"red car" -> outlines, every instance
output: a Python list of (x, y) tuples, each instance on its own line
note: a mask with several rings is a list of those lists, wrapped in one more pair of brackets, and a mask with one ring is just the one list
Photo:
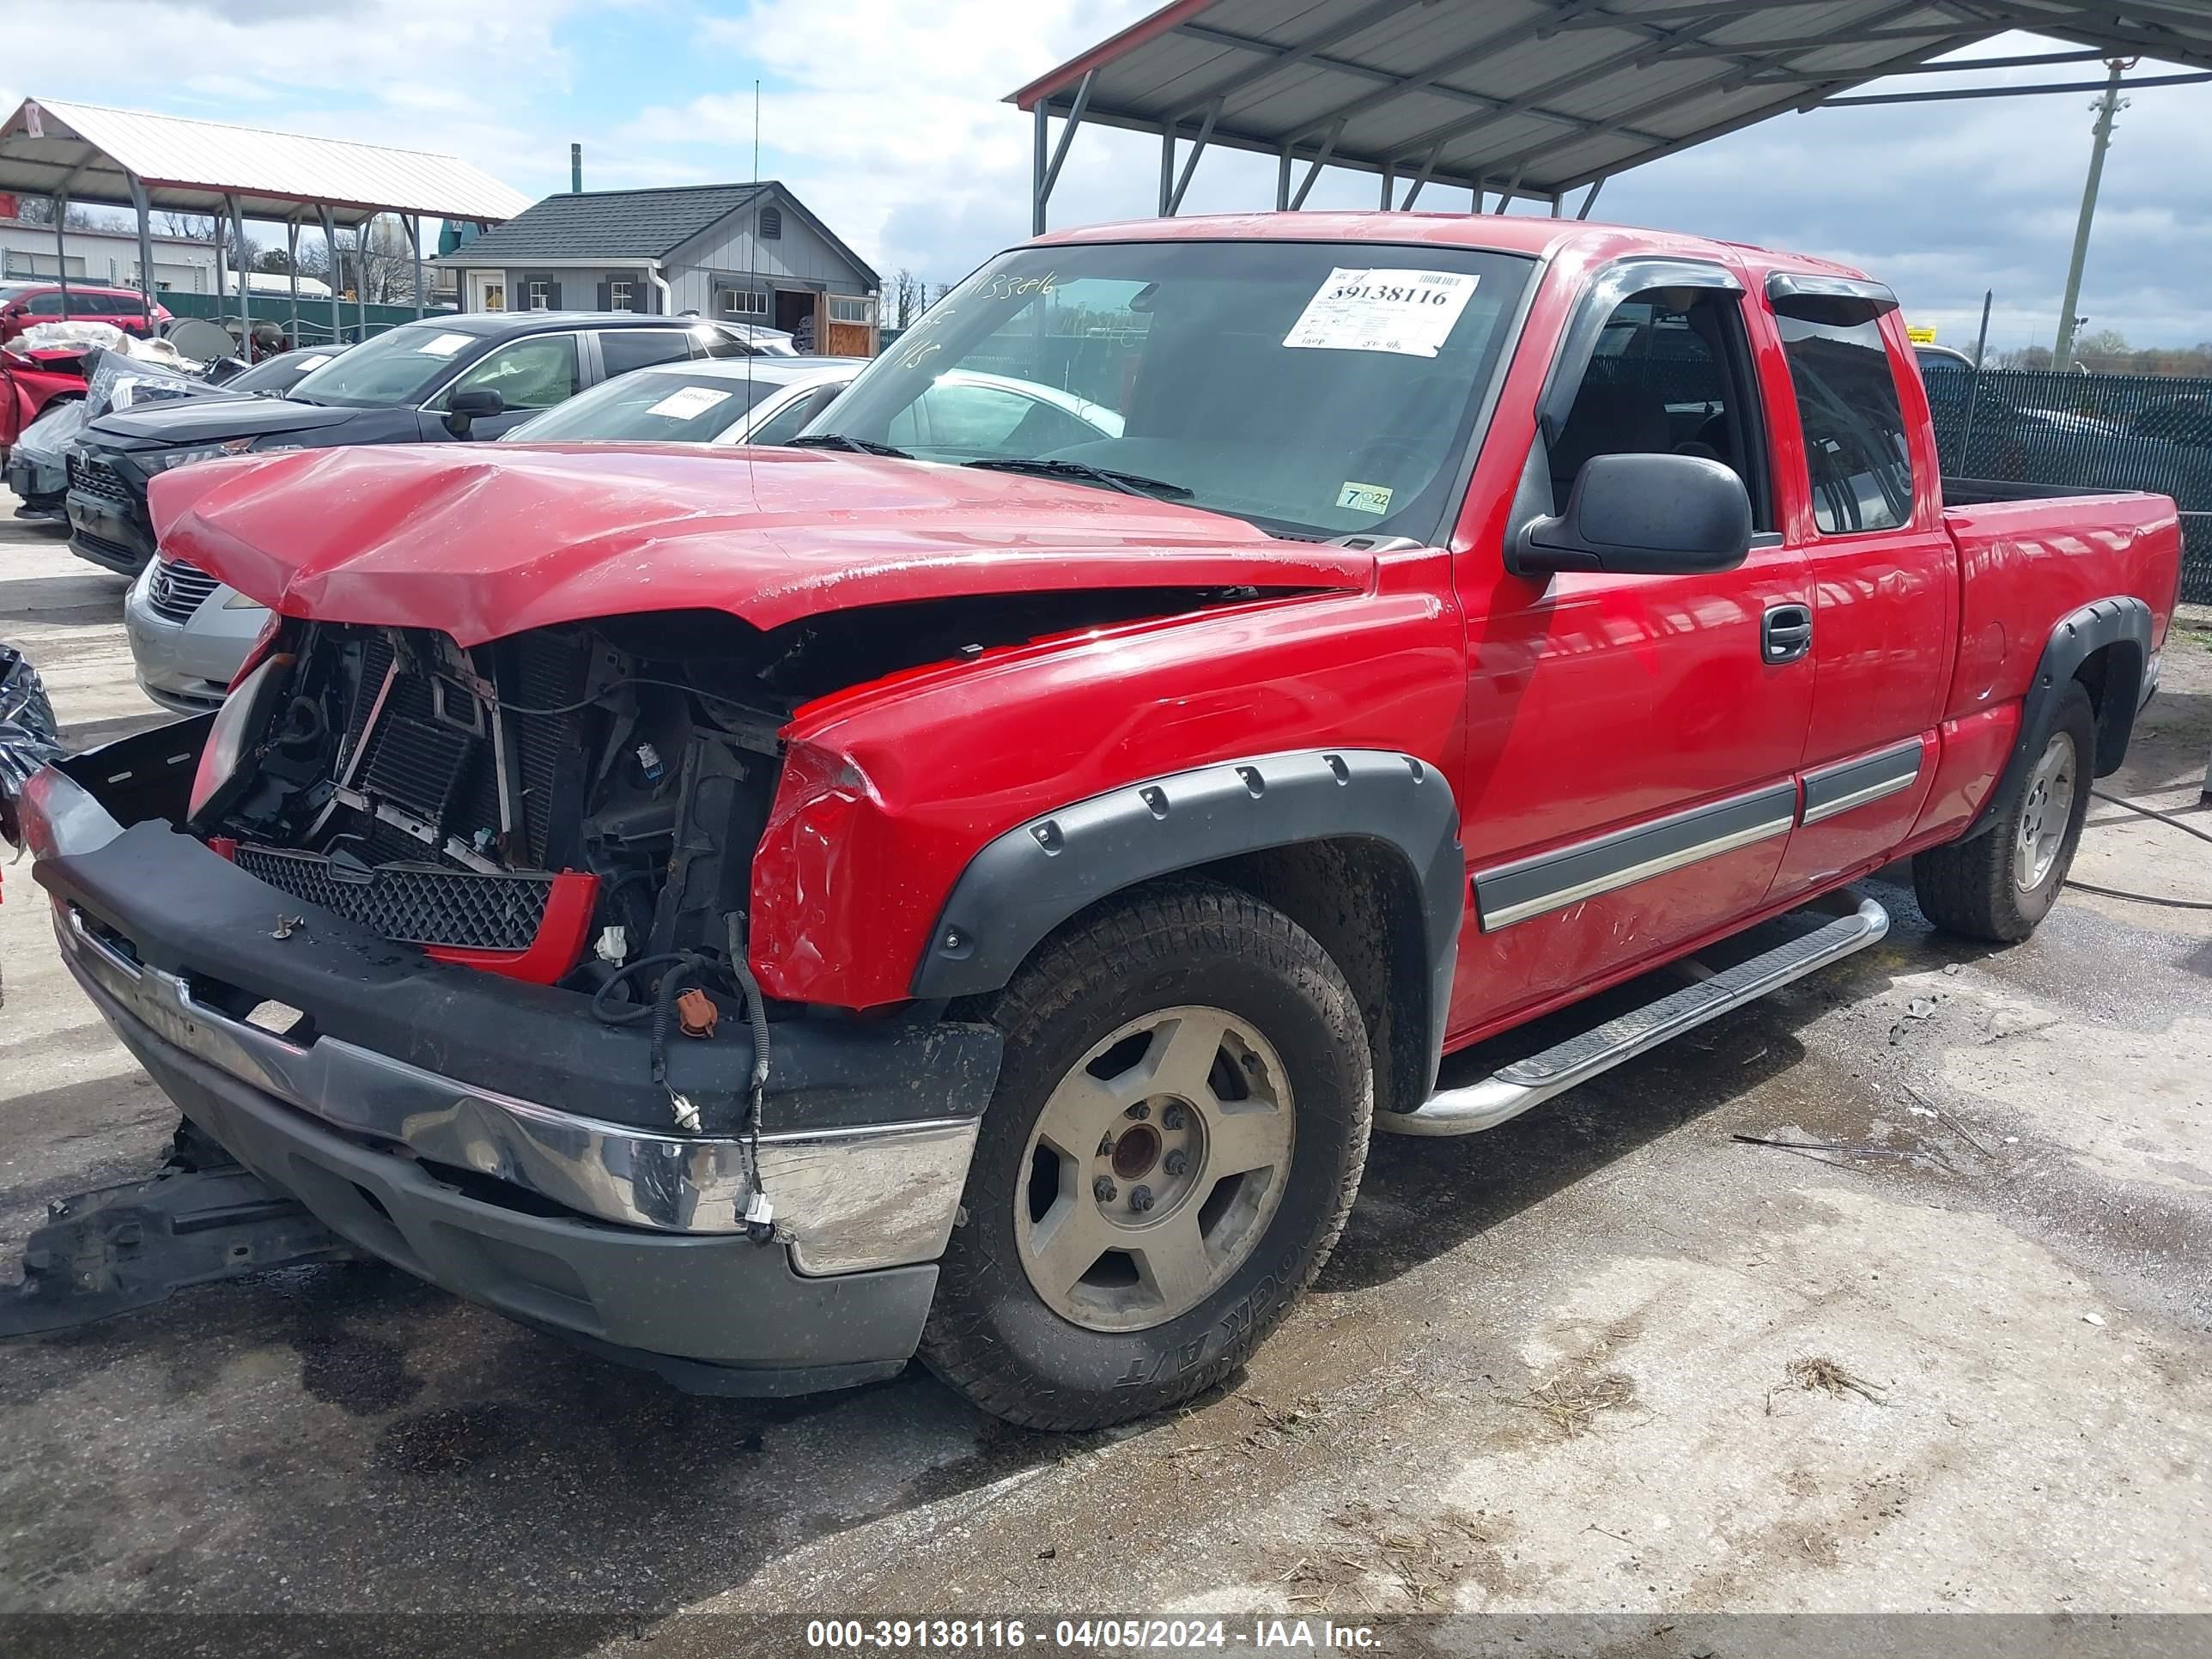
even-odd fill
[[(173, 318), (157, 300), (149, 310), (145, 297), (136, 289), (80, 284), (71, 282), (66, 290), (66, 320), (106, 323), (136, 337), (149, 337)], [(64, 320), (64, 290), (58, 283), (17, 283), (0, 285), (0, 343), (15, 337), (37, 324)]]
[[(1925, 393), (1890, 290), (1837, 265), (1679, 235), (1527, 217), (1299, 213), (1115, 226), (1055, 235), (998, 257), (932, 311), (783, 450), (558, 444), (351, 448), (205, 461), (155, 480), (151, 510), (165, 558), (279, 613), (222, 711), (37, 773), (21, 805), (68, 963), (97, 1006), (198, 1129), (356, 1246), (461, 1294), (699, 1389), (765, 1393), (862, 1382), (920, 1356), (981, 1407), (1032, 1425), (1089, 1427), (1176, 1406), (1232, 1372), (1320, 1268), (1353, 1201), (1370, 1132), (1475, 1132), (1883, 936), (1882, 906), (1845, 885), (1906, 857), (1929, 919), (1978, 939), (2025, 938), (2060, 893), (2096, 778), (2122, 763), (2177, 595), (2175, 505), (2149, 494), (2018, 500), (1939, 475)], [(1051, 386), (1115, 413), (1110, 435), (1023, 401), (926, 423), (916, 406), (943, 374), (968, 368)], [(1699, 966), (1531, 1056), (1438, 1066), (1486, 1039), (1693, 956)]]

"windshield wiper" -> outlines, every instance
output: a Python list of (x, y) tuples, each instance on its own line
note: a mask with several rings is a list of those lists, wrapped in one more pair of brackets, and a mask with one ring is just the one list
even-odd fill
[(791, 439), (786, 447), (816, 447), (898, 459), (913, 459), (909, 452), (885, 444), (835, 433), (803, 435)]
[(969, 467), (1039, 476), (1062, 477), (1100, 483), (1126, 494), (1158, 499), (1182, 500), (1190, 498), (1194, 492), (1185, 487), (1139, 475), (1097, 466), (1082, 462), (1060, 459), (981, 459), (962, 464)]

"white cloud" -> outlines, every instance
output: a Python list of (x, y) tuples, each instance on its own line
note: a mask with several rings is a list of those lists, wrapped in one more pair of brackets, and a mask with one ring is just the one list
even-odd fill
[[(624, 0), (620, 19), (694, 85), (702, 64), (725, 76), (707, 96), (679, 97), (650, 71), (618, 83), (574, 44), (609, 9), (555, 0), (77, 0), (11, 16), (0, 99), (40, 93), (457, 153), (527, 191), (561, 187), (570, 137), (583, 136), (593, 187), (741, 179), (750, 172), (755, 75), (767, 83), (760, 112), (765, 162), (886, 275), (902, 264), (943, 282), (1029, 232), (1030, 125), (1004, 94), (1155, 8), (1158, 0), (945, 0), (925, 9), (887, 0), (707, 0), (702, 9)], [(1984, 289), (1996, 290), (1993, 340), (2008, 346), (2047, 337), (2053, 328), (2089, 143), (2086, 95), (1842, 111), (1786, 117), (1626, 175), (1607, 186), (1600, 215), (1820, 252), (1861, 264), (1897, 285), (1916, 318), (1969, 341)], [(2212, 264), (2212, 87), (2139, 91), (2121, 124), (2109, 163), (2081, 309), (2144, 344), (2212, 337), (2201, 273)], [(1055, 224), (1143, 216), (1153, 210), (1159, 144), (1142, 135), (1092, 128), (1078, 136), (1052, 207)], [(1272, 159), (1216, 149), (1200, 164), (1184, 210), (1194, 212), (1266, 206), (1273, 198)], [(1372, 179), (1332, 173), (1309, 199), (1313, 207), (1373, 205)], [(148, 50), (86, 52), (86, 40), (161, 43)], [(1429, 192), (1424, 208), (1459, 209), (1465, 192)], [(2034, 45), (2011, 36), (1989, 52)], [(2095, 64), (2058, 71), (2094, 78)]]

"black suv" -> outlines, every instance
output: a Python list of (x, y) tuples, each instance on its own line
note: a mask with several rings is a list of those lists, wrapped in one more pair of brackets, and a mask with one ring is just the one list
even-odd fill
[(734, 334), (702, 319), (635, 314), (534, 311), (451, 314), (408, 323), (353, 347), (306, 375), (283, 398), (179, 399), (109, 414), (88, 426), (69, 456), (68, 509), (73, 551), (106, 569), (133, 575), (154, 556), (155, 544), (146, 506), (146, 484), (154, 473), (217, 456), (308, 447), (489, 438), (602, 380), (637, 368), (689, 358), (745, 356), (751, 349)]

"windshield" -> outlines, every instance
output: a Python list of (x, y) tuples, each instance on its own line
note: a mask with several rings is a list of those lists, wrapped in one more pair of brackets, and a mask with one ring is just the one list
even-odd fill
[[(1363, 533), (1433, 538), (1532, 262), (1519, 256), (1453, 247), (1261, 241), (1164, 242), (1018, 249), (989, 264), (924, 314), (801, 438), (890, 446), (921, 459), (1029, 470), (1115, 488), (1086, 469), (1112, 472), (1123, 486), (1238, 516), (1282, 532), (1326, 538)], [(952, 392), (984, 384), (996, 397)]]
[(340, 348), (325, 349), (281, 354), (240, 372), (222, 384), (227, 391), (254, 392), (282, 392), (339, 355)]
[(404, 325), (351, 348), (300, 380), (290, 394), (295, 400), (362, 408), (416, 404), (448, 373), (457, 361), (483, 343), (481, 336), (447, 329), (433, 320)]
[(685, 369), (650, 369), (622, 376), (574, 398), (503, 434), (502, 441), (601, 441), (708, 442), (745, 414), (755, 404), (783, 389), (780, 382)]

